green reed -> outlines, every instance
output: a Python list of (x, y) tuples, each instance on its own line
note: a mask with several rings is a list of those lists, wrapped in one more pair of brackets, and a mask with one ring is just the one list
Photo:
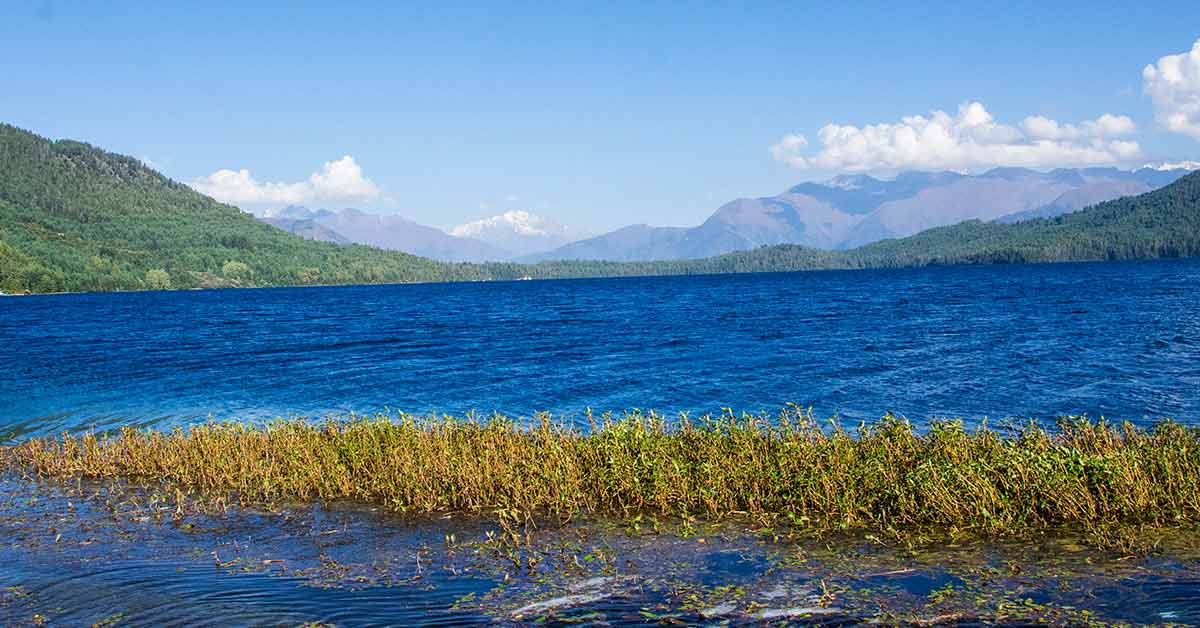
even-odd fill
[(32, 439), (0, 451), (0, 465), (41, 477), (123, 478), (166, 482), (198, 492), (231, 492), (250, 499), (350, 499), (376, 503), (405, 513), (468, 512), (572, 517), (593, 514), (633, 517), (643, 513), (710, 518), (738, 515), (823, 529), (867, 527), (896, 530), (927, 525), (997, 534), (1059, 524), (1200, 524), (1200, 431), (1166, 421), (1149, 428), (1067, 417), (1050, 430), (1031, 424), (1002, 433), (986, 427), (966, 430), (961, 421), (937, 422), (922, 432), (892, 415), (850, 431), (791, 406), (776, 416), (725, 415), (671, 420), (650, 412), (591, 418), (587, 431), (542, 418), (523, 423), (499, 415), (484, 419), (401, 415), (325, 422), (280, 421), (261, 426), (211, 423), (167, 432), (125, 429), (116, 434)]

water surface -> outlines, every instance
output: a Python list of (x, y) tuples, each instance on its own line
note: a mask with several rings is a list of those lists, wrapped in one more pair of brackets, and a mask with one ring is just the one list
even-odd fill
[[(854, 419), (873, 419), (890, 410), (922, 423), (934, 417), (997, 418), (1090, 414), (1148, 422), (1164, 417), (1200, 424), (1200, 260), (562, 281), (44, 296), (0, 299), (0, 443), (51, 432), (131, 424), (166, 427), (218, 417), (248, 420), (379, 411), (553, 413), (579, 419), (585, 409), (719, 412), (722, 407), (771, 412), (790, 401)], [(416, 520), (357, 504), (280, 504), (176, 514), (170, 486), (131, 487), (119, 482), (38, 482), (11, 470), (0, 485), (0, 624), (131, 625), (525, 625), (533, 621), (622, 625), (906, 622), (966, 623), (1200, 622), (1200, 538), (1194, 529), (1168, 531), (1157, 554), (1128, 556), (1092, 549), (1070, 529), (1016, 540), (933, 536), (900, 543), (859, 531), (837, 538), (808, 538), (741, 522), (664, 524), (585, 521), (539, 528), (534, 545), (514, 553), (492, 542), (501, 531), (487, 519), (439, 518)]]
[(1200, 260), (1036, 265), (553, 281), (39, 296), (0, 300), (0, 437), (115, 424), (168, 425), (213, 418), (255, 419), (400, 410), (417, 413), (503, 412), (523, 416), (542, 410), (579, 418), (588, 406), (599, 411), (641, 408), (668, 412), (772, 411), (791, 401), (820, 414), (872, 420), (891, 410), (921, 423), (931, 417), (1049, 417), (1076, 413), (1146, 422), (1168, 416), (1191, 423), (1200, 418)]
[(737, 521), (697, 524), (685, 535), (674, 520), (635, 526), (580, 519), (565, 525), (542, 522), (518, 551), (492, 542), (501, 532), (495, 524), (467, 517), (408, 518), (356, 504), (281, 504), (175, 515), (174, 504), (154, 501), (154, 490), (108, 482), (32, 483), (0, 476), (0, 625), (32, 625), (40, 618), (52, 625), (323, 626), (606, 625), (758, 625), (803, 624), (1079, 625), (1091, 622), (1200, 625), (1200, 539), (1194, 531), (1165, 531), (1157, 538), (1161, 554), (1134, 556), (1089, 549), (1069, 530), (987, 541), (938, 533), (904, 542), (858, 531), (815, 538)]

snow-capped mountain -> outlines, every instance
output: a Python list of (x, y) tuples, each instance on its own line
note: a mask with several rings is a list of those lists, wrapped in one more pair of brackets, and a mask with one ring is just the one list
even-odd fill
[(516, 257), (550, 250), (587, 236), (548, 218), (524, 210), (511, 210), (499, 215), (489, 217), (459, 225), (449, 230), (451, 236), (476, 239), (510, 252)]

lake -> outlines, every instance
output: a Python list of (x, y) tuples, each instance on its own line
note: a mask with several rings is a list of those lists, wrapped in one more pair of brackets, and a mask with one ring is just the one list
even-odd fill
[[(872, 420), (891, 410), (923, 425), (940, 416), (996, 421), (1084, 414), (1150, 423), (1164, 417), (1200, 424), (1200, 260), (525, 282), (35, 296), (0, 300), (0, 443), (59, 432), (131, 425), (169, 427), (217, 418), (255, 421), (372, 412), (552, 414), (579, 421), (588, 407), (600, 412), (642, 408), (666, 412), (775, 411), (790, 402), (854, 420)], [(625, 625), (907, 622), (967, 623), (1200, 622), (1200, 536), (1191, 528), (1152, 532), (1153, 552), (1133, 555), (1095, 548), (1079, 529), (1042, 530), (1009, 538), (984, 538), (928, 529), (899, 542), (864, 530), (814, 537), (751, 521), (691, 522), (650, 517), (623, 522), (588, 518), (535, 525), (518, 551), (503, 544), (494, 518), (453, 514), (413, 518), (359, 503), (215, 503), (182, 510), (172, 489), (122, 481), (37, 479), (12, 470), (0, 477), (0, 623), (86, 625), (526, 625), (531, 622)]]
[(598, 412), (642, 408), (666, 412), (775, 411), (791, 401), (818, 413), (868, 421), (894, 411), (920, 424), (935, 417), (1041, 418), (1077, 413), (1145, 423), (1168, 416), (1190, 424), (1200, 420), (1200, 260), (1160, 261), (581, 280), (37, 296), (0, 299), (0, 441), (82, 428), (104, 429), (123, 424), (170, 426), (214, 418), (247, 420), (400, 410), (415, 413), (502, 412), (524, 417), (541, 410), (579, 420), (589, 406)]

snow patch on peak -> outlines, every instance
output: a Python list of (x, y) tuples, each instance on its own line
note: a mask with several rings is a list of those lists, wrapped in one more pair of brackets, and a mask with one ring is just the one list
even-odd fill
[(552, 249), (581, 237), (580, 233), (553, 220), (525, 210), (510, 210), (501, 214), (465, 223), (452, 228), (448, 231), (453, 236), (475, 238), (520, 255)]
[(518, 234), (528, 236), (550, 236), (565, 231), (564, 227), (551, 220), (523, 210), (509, 210), (502, 214), (470, 222), (455, 227), (449, 232), (453, 235), (461, 237), (477, 237), (487, 232), (499, 229), (509, 230)]
[(867, 175), (857, 174), (838, 175), (830, 180), (825, 184), (829, 187), (839, 188), (845, 190), (857, 190), (878, 182), (876, 179)]

